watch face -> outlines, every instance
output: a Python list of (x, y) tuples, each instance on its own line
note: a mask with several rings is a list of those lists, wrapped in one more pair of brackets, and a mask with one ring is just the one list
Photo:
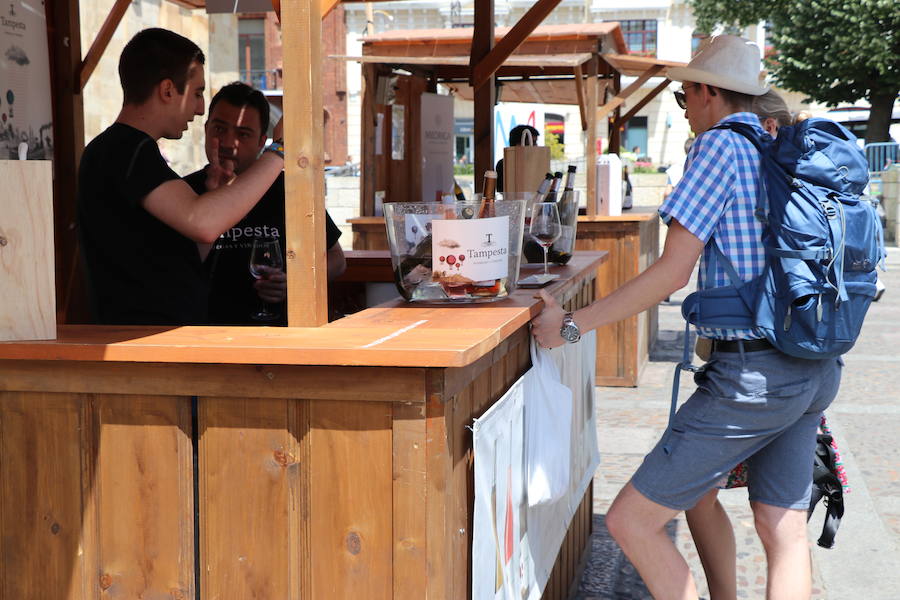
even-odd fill
[(565, 324), (561, 329), (560, 333), (563, 338), (569, 342), (573, 342), (577, 341), (580, 337), (580, 333), (578, 328), (573, 324)]

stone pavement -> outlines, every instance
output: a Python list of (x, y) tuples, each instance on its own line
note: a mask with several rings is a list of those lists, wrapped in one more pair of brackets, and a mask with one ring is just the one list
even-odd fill
[[(846, 357), (841, 389), (827, 415), (841, 452), (852, 491), (845, 496), (845, 513), (833, 549), (823, 549), (811, 542), (814, 575), (813, 598), (817, 600), (864, 598), (868, 600), (900, 600), (900, 379), (900, 249), (889, 248), (888, 272), (879, 274), (888, 287), (884, 297), (870, 309), (858, 344)], [(651, 598), (642, 581), (606, 531), (603, 520), (610, 503), (666, 427), (674, 360), (680, 355), (683, 326), (679, 310), (684, 290), (660, 306), (660, 339), (637, 388), (597, 388), (598, 434), (602, 461), (595, 476), (594, 531), (591, 541), (591, 553), (576, 600), (636, 599)], [(723, 491), (720, 495), (735, 528), (738, 554), (739, 598), (765, 598), (765, 556), (755, 531), (745, 489)], [(689, 562), (702, 597), (708, 595), (702, 569), (682, 513), (669, 524), (669, 532)], [(809, 536), (812, 541), (820, 535), (824, 512), (821, 504), (810, 521)], [(692, 389), (691, 377), (682, 377), (681, 401), (686, 400)]]

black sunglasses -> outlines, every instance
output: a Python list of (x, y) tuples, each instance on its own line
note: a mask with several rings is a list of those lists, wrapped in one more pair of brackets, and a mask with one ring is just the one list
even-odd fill
[(686, 110), (687, 106), (686, 99), (685, 90), (695, 86), (698, 84), (695, 84), (682, 88), (682, 90), (672, 92), (674, 93), (675, 98), (678, 105), (682, 110)]

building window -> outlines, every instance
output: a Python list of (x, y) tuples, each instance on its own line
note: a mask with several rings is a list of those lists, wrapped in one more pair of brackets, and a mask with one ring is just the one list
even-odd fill
[(238, 54), (242, 81), (258, 89), (271, 89), (275, 85), (269, 85), (265, 56), (265, 19), (250, 18), (238, 20)]
[(626, 45), (630, 53), (645, 56), (656, 56), (657, 46), (657, 20), (622, 20), (620, 24)]
[(710, 37), (708, 33), (697, 31), (692, 32), (691, 47), (691, 56), (692, 58), (697, 55), (700, 50), (705, 46), (705, 41)]

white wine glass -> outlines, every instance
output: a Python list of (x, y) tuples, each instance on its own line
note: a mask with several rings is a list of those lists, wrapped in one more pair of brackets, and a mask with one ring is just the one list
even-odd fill
[[(254, 239), (249, 262), (249, 269), (252, 276), (258, 280), (267, 277), (267, 269), (283, 270), (283, 262), (280, 245), (278, 238), (268, 237), (258, 237)], [(280, 319), (280, 314), (271, 310), (269, 304), (260, 299), (258, 310), (250, 315), (253, 320), (266, 322)]]
[(562, 231), (557, 203), (553, 202), (539, 202), (532, 205), (531, 219), (529, 227), (529, 232), (538, 242), (542, 246), (544, 258), (544, 276), (548, 275), (548, 252), (549, 248), (560, 236)]

